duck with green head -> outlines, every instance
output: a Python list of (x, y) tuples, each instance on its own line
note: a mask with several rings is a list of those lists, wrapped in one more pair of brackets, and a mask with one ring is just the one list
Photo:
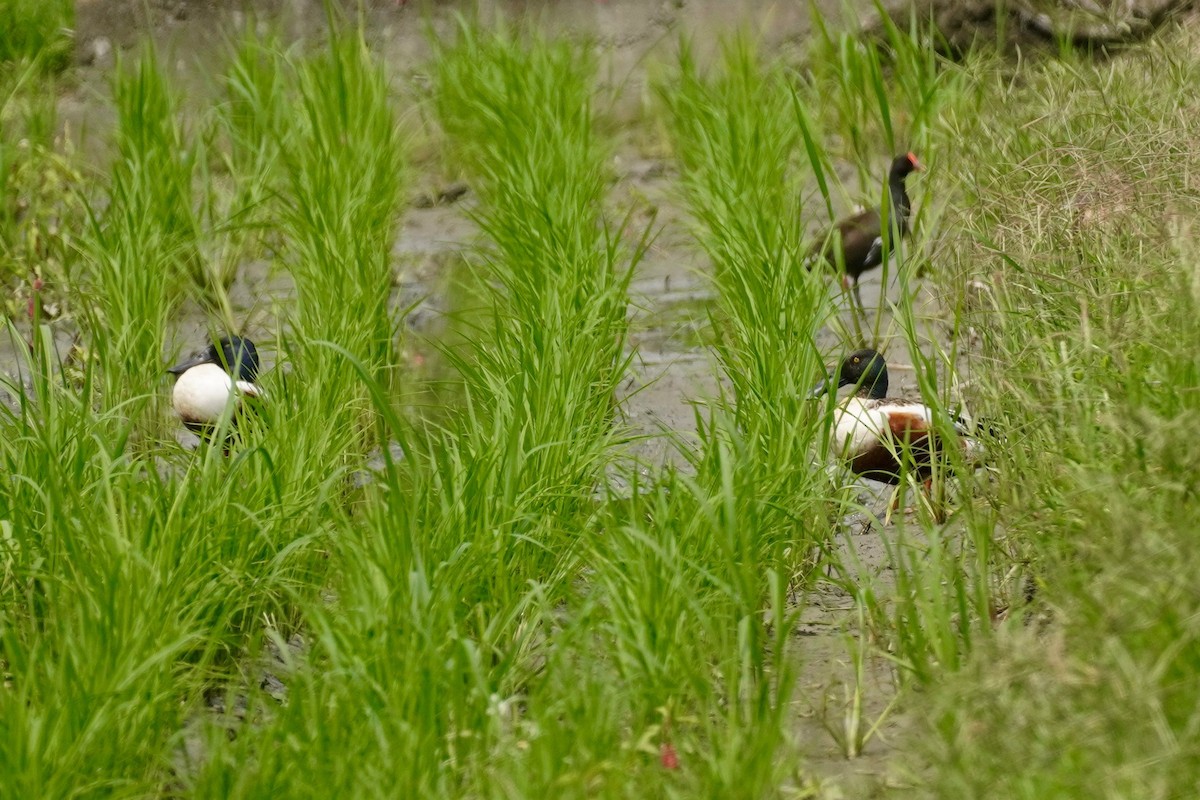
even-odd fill
[[(936, 432), (935, 411), (922, 401), (888, 397), (888, 367), (882, 355), (873, 349), (863, 349), (852, 352), (843, 358), (835, 374), (818, 384), (810, 395), (814, 398), (847, 386), (855, 387), (854, 393), (842, 400), (834, 410), (833, 451), (854, 475), (898, 486), (905, 471), (918, 477), (929, 491), (935, 461), (942, 451), (942, 443)], [(973, 426), (957, 415), (950, 421), (962, 445), (966, 462), (972, 465), (983, 455), (982, 443), (974, 437)]]

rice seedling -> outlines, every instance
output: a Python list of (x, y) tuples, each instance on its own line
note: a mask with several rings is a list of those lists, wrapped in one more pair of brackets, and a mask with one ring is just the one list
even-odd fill
[[(338, 602), (308, 606), (306, 618), (316, 642), (315, 669), (301, 673), (289, 691), (289, 703), (254, 741), (219, 748), (231, 758), (209, 762), (195, 777), (196, 787), (223, 786), (236, 795), (267, 784), (286, 794), (308, 779), (289, 767), (297, 751), (318, 766), (329, 791), (361, 793), (383, 785), (390, 792), (425, 794), (485, 787), (490, 765), (527, 751), (561, 747), (536, 731), (544, 710), (532, 707), (559, 624), (554, 610), (569, 594), (597, 488), (614, 438), (613, 392), (623, 370), (624, 291), (629, 275), (617, 268), (623, 249), (596, 213), (603, 186), (602, 151), (591, 132), (589, 64), (579, 62), (567, 47), (486, 34), (463, 27), (456, 42), (440, 49), (434, 103), (454, 145), (472, 148), (467, 163), (479, 181), (481, 226), (490, 240), (479, 264), (486, 304), (479, 339), (453, 358), (466, 386), (464, 405), (445, 425), (414, 428), (394, 415), (385, 378), (353, 354), (388, 432), (406, 445), (403, 462), (390, 462), (353, 521), (345, 520), (337, 533)], [(314, 727), (316, 708), (355, 707), (366, 699), (373, 708), (370, 742), (350, 759), (343, 746), (353, 718)], [(521, 120), (535, 130), (528, 136), (456, 137), (494, 119)], [(259, 764), (251, 784), (226, 771), (252, 752)], [(546, 700), (556, 710), (562, 696)]]
[(285, 246), (278, 224), (280, 196), (286, 192), (282, 154), (290, 149), (289, 138), (297, 126), (288, 112), (296, 94), (294, 67), (274, 33), (264, 38), (248, 27), (240, 39), (231, 43), (232, 55), (226, 71), (220, 79), (224, 102), (219, 105), (209, 131), (214, 164), (205, 178), (213, 187), (207, 212), (216, 239), (207, 254), (208, 266), (206, 292), (199, 298), (208, 311), (220, 318), (225, 330), (242, 330), (244, 321), (235, 319), (228, 293), (242, 265), (250, 259), (269, 260)]
[(114, 141), (118, 155), (113, 164), (107, 204), (102, 212), (92, 212), (82, 267), (76, 277), (80, 289), (96, 299), (81, 309), (94, 353), (106, 367), (101, 373), (100, 398), (111, 409), (128, 403), (135, 418), (145, 409), (149, 420), (155, 420), (154, 390), (159, 382), (168, 319), (181, 302), (198, 260), (197, 243), (200, 235), (192, 188), (196, 146), (190, 142), (179, 121), (177, 101), (150, 50), (136, 65), (120, 69), (112, 87), (119, 117)]
[[(608, 443), (613, 420), (612, 397), (625, 368), (624, 344), (626, 288), (640, 254), (638, 247), (626, 255), (620, 237), (624, 231), (601, 218), (599, 202), (605, 189), (607, 148), (594, 132), (590, 96), (594, 66), (563, 43), (537, 43), (526, 53), (518, 38), (480, 41), (470, 28), (461, 27), (456, 48), (441, 55), (435, 99), (439, 122), (475, 183), (482, 207), (476, 218), (489, 241), (477, 273), (489, 307), (477, 328), (474, 364), (460, 363), (470, 396), (489, 415), (490, 397), (523, 397), (522, 407), (510, 410), (528, 419), (531, 448), (554, 444), (544, 455), (549, 476), (563, 446), (581, 453)], [(514, 380), (525, 382), (523, 388), (504, 385)], [(574, 477), (584, 485), (595, 478)], [(484, 71), (479, 62), (496, 65)]]
[(202, 705), (206, 683), (246, 648), (244, 637), (265, 618), (286, 617), (282, 602), (303, 569), (304, 538), (295, 535), (297, 496), (272, 497), (273, 477), (260, 460), (240, 460), (229, 471), (218, 456), (196, 460), (183, 476), (163, 475), (156, 463), (122, 454), (119, 432), (130, 428), (123, 409), (92, 411), (94, 365), (86, 370), (82, 387), (64, 379), (47, 328), (37, 330), (33, 350), (23, 353), (29, 387), (4, 387), (20, 398), (19, 410), (3, 413), (5, 470), (23, 479), (4, 482), (0, 511), (6, 527), (4, 610), (0, 626), (1, 655), (10, 678), (2, 699), (9, 724), (4, 739), (5, 793), (38, 795), (70, 793), (82, 786), (139, 794), (158, 792), (186, 717)]
[(726, 48), (721, 74), (702, 77), (687, 47), (682, 50), (678, 87), (661, 88), (677, 156), (684, 168), (683, 190), (698, 227), (698, 238), (714, 262), (713, 280), (719, 296), (719, 314), (714, 315), (715, 346), (723, 371), (733, 388), (732, 413), (753, 454), (744, 465), (755, 472), (760, 494), (779, 514), (770, 537), (778, 535), (792, 542), (798, 562), (810, 556), (806, 549), (825, 539), (821, 501), (823, 475), (796, 454), (808, 452), (818, 437), (814, 406), (806, 398), (821, 369), (815, 334), (831, 312), (819, 277), (803, 268), (800, 245), (800, 211), (795, 184), (786, 178), (799, 137), (793, 117), (793, 99), (779, 67), (761, 66), (753, 49), (746, 40), (736, 40)]
[(170, 312), (193, 283), (182, 267), (207, 234), (194, 223), (190, 168), (172, 99), (150, 59), (117, 81), (116, 99), (125, 114), (117, 135), (111, 195), (102, 214), (93, 210), (84, 261), (92, 297), (85, 318), (99, 359), (85, 361), (79, 386), (67, 378), (46, 333), (35, 330), (35, 348), (23, 357), (34, 382), (8, 387), (20, 401), (19, 413), (6, 415), (4, 436), (7, 465), (22, 479), (5, 483), (3, 513), (8, 536), (10, 578), (3, 613), (3, 661), (12, 678), (4, 699), (13, 735), (5, 737), (6, 795), (64, 794), (85, 787), (145, 796), (163, 791), (184, 746), (180, 737), (189, 718), (205, 709), (210, 690), (234, 682), (239, 661), (262, 651), (264, 631), (292, 634), (297, 604), (319, 596), (327, 560), (314, 548), (339, 520), (345, 472), (328, 462), (348, 454), (345, 432), (314, 426), (307, 437), (283, 422), (298, 393), (269, 377), (266, 388), (274, 402), (261, 426), (252, 417), (238, 422), (247, 444), (231, 459), (213, 447), (165, 460), (125, 446), (133, 430), (155, 434), (159, 421), (140, 409), (153, 408), (162, 371), (162, 345)]
[(288, 71), (289, 63), (280, 43), (273, 37), (264, 39), (248, 30), (240, 41), (234, 43), (234, 53), (223, 80), (225, 99), (220, 115), (230, 142), (225, 168), (235, 183), (235, 197), (230, 204), (237, 214), (247, 216), (246, 227), (263, 227), (270, 218), (264, 210), (276, 192), (280, 190), (281, 153), (289, 148), (288, 136), (296, 126), (288, 112), (295, 90), (294, 81)]
[[(404, 168), (401, 139), (382, 68), (359, 33), (344, 33), (332, 38), (327, 49), (301, 62), (295, 70), (296, 93), (287, 106), (294, 130), (280, 130), (278, 120), (260, 119), (239, 146), (257, 148), (252, 156), (266, 172), (273, 147), (282, 154), (286, 185), (275, 213), (289, 240), (283, 261), (296, 284), (296, 307), (286, 351), (297, 370), (323, 377), (320, 381), (287, 381), (284, 402), (305, 421), (298, 431), (315, 436), (312, 446), (299, 449), (334, 470), (357, 468), (374, 443), (375, 423), (353, 362), (358, 363), (372, 380), (396, 381), (392, 363), (397, 325), (388, 303), (393, 280), (391, 249), (399, 213)], [(271, 98), (279, 85), (268, 64), (263, 91)], [(287, 102), (274, 98), (256, 112), (266, 116), (273, 103)], [(332, 451), (313, 450), (320, 443), (331, 445)]]
[(788, 601), (788, 586), (804, 585), (832, 534), (832, 519), (846, 503), (821, 465), (829, 446), (821, 406), (808, 400), (809, 391), (823, 370), (816, 334), (832, 313), (822, 276), (804, 268), (797, 180), (789, 178), (799, 146), (819, 155), (811, 130), (795, 123), (809, 115), (777, 64), (763, 63), (745, 40), (734, 40), (727, 47), (716, 75), (701, 75), (686, 46), (682, 52), (678, 82), (661, 86), (676, 155), (683, 167), (683, 192), (697, 225), (697, 237), (712, 259), (719, 306), (714, 312), (715, 348), (733, 393), (699, 422), (700, 444), (691, 462), (696, 471), (696, 511), (656, 515), (654, 520), (697, 518), (696, 534), (709, 544), (690, 555), (699, 577), (683, 579), (692, 586), (718, 575), (695, 647), (724, 655), (714, 658), (727, 682), (709, 689), (728, 703), (729, 713), (712, 717), (705, 780), (709, 786), (769, 788), (793, 768), (786, 711), (796, 675), (788, 642), (796, 614)]
[[(483, 302), (467, 354), (449, 353), (463, 381), (467, 403), (461, 423), (455, 426), (474, 453), (495, 453), (500, 471), (516, 481), (517, 515), (527, 516), (533, 502), (553, 532), (555, 517), (570, 528), (589, 509), (619, 436), (614, 398), (629, 359), (625, 351), (627, 287), (644, 245), (638, 243), (627, 253), (621, 229), (601, 217), (607, 147), (595, 132), (590, 93), (595, 66), (564, 43), (533, 40), (528, 47), (515, 32), (484, 36), (463, 24), (453, 47), (440, 50), (434, 102), (439, 122), (476, 185), (481, 205), (476, 218), (488, 240), (473, 275)], [(558, 546), (548, 547), (534, 539), (510, 553), (511, 563), (541, 575), (544, 558), (557, 559)], [(503, 453), (493, 444), (498, 433), (507, 442)]]

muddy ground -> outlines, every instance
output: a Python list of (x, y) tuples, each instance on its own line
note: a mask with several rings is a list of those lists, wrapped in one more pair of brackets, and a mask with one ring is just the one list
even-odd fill
[[(661, 229), (633, 282), (631, 306), (635, 360), (625, 405), (629, 422), (643, 433), (692, 430), (694, 402), (714, 396), (718, 387), (718, 365), (699, 334), (714, 296), (706, 278), (710, 266), (691, 235), (676, 187), (675, 169), (658, 140), (639, 125), (646, 100), (646, 64), (669, 53), (681, 33), (691, 35), (702, 58), (714, 52), (718, 37), (743, 25), (762, 34), (767, 49), (799, 52), (811, 27), (807, 3), (742, 0), (567, 0), (536, 2), (480, 1), (481, 15), (520, 14), (540, 19), (547, 29), (590, 40), (601, 56), (603, 81), (623, 88), (615, 113), (626, 123), (614, 163), (613, 208), (634, 208)], [(275, 25), (287, 40), (319, 40), (325, 28), (320, 0), (275, 0), (257, 3), (253, 22), (238, 3), (165, 0), (78, 0), (78, 82), (59, 101), (61, 124), (89, 152), (104, 154), (104, 133), (113, 118), (105, 97), (116, 54), (132, 50), (150, 32), (182, 88), (198, 97), (210, 93), (229, 38), (245, 25)], [(862, 797), (907, 784), (909, 772), (889, 760), (889, 737), (903, 728), (903, 716), (894, 712), (858, 758), (847, 760), (827, 725), (840, 730), (853, 673), (850, 660), (857, 625), (851, 597), (833, 586), (824, 586), (810, 598), (793, 649), (804, 667), (796, 703), (796, 735), (831, 797)], [(429, 203), (460, 176), (446, 173), (432, 146), (417, 144), (412, 179), (413, 202), (404, 216), (395, 246), (397, 307), (422, 300), (407, 320), (419, 350), (422, 336), (436, 337), (442, 326), (450, 271), (476, 243), (477, 231), (469, 216), (472, 193), (453, 203)], [(427, 11), (436, 29), (449, 27), (458, 4), (395, 0), (368, 3), (369, 29), (396, 76), (398, 97), (408, 98), (429, 49), (422, 24)], [(249, 335), (274, 330), (276, 308), (287, 303), (293, 291), (289, 279), (263, 263), (246, 263), (230, 293), (236, 317), (247, 322)], [(865, 515), (846, 520), (843, 548), (854, 548), (865, 570), (890, 587), (886, 550), (895, 529), (867, 525)], [(869, 727), (894, 696), (893, 674), (882, 658), (868, 659), (864, 721)], [(198, 308), (190, 308), (175, 322), (175, 350), (191, 350), (202, 340), (210, 323)], [(894, 394), (915, 396), (915, 380), (901, 341), (889, 351)], [(931, 337), (940, 338), (940, 308), (921, 288), (918, 304)], [(636, 454), (652, 465), (673, 456), (665, 441), (651, 439)], [(864, 502), (881, 517), (889, 496), (878, 484), (862, 484)], [(862, 282), (862, 295), (869, 309), (879, 306), (882, 287), (877, 269)], [(819, 343), (831, 355), (843, 347), (835, 333), (824, 330)], [(831, 19), (840, 24), (843, 0), (827, 0)], [(4, 369), (11, 367), (11, 354), (0, 354)], [(871, 1), (855, 3), (868, 15)], [(890, 154), (880, 153), (881, 172)], [(895, 284), (885, 290), (899, 296)]]

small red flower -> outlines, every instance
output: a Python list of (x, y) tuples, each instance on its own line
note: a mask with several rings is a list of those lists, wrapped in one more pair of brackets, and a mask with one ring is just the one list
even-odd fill
[(660, 761), (664, 769), (675, 770), (679, 768), (679, 761), (677, 752), (673, 746), (669, 743), (663, 742), (660, 747)]

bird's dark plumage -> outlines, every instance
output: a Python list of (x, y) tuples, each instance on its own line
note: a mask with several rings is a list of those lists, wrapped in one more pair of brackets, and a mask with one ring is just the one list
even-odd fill
[(166, 370), (171, 374), (180, 375), (193, 367), (203, 364), (217, 364), (236, 379), (253, 383), (257, 378), (260, 362), (256, 347), (250, 339), (233, 335), (223, 337), (203, 350), (197, 352), (184, 361)]
[[(881, 209), (872, 208), (838, 222), (822, 236), (810, 250), (810, 261), (822, 260), (835, 268), (841, 266), (844, 270), (844, 282), (847, 288), (857, 289), (858, 276), (883, 263), (885, 234)], [(910, 202), (905, 183), (907, 175), (923, 168), (913, 153), (896, 156), (892, 163), (888, 181), (892, 215), (890, 225), (902, 236), (907, 235)]]

